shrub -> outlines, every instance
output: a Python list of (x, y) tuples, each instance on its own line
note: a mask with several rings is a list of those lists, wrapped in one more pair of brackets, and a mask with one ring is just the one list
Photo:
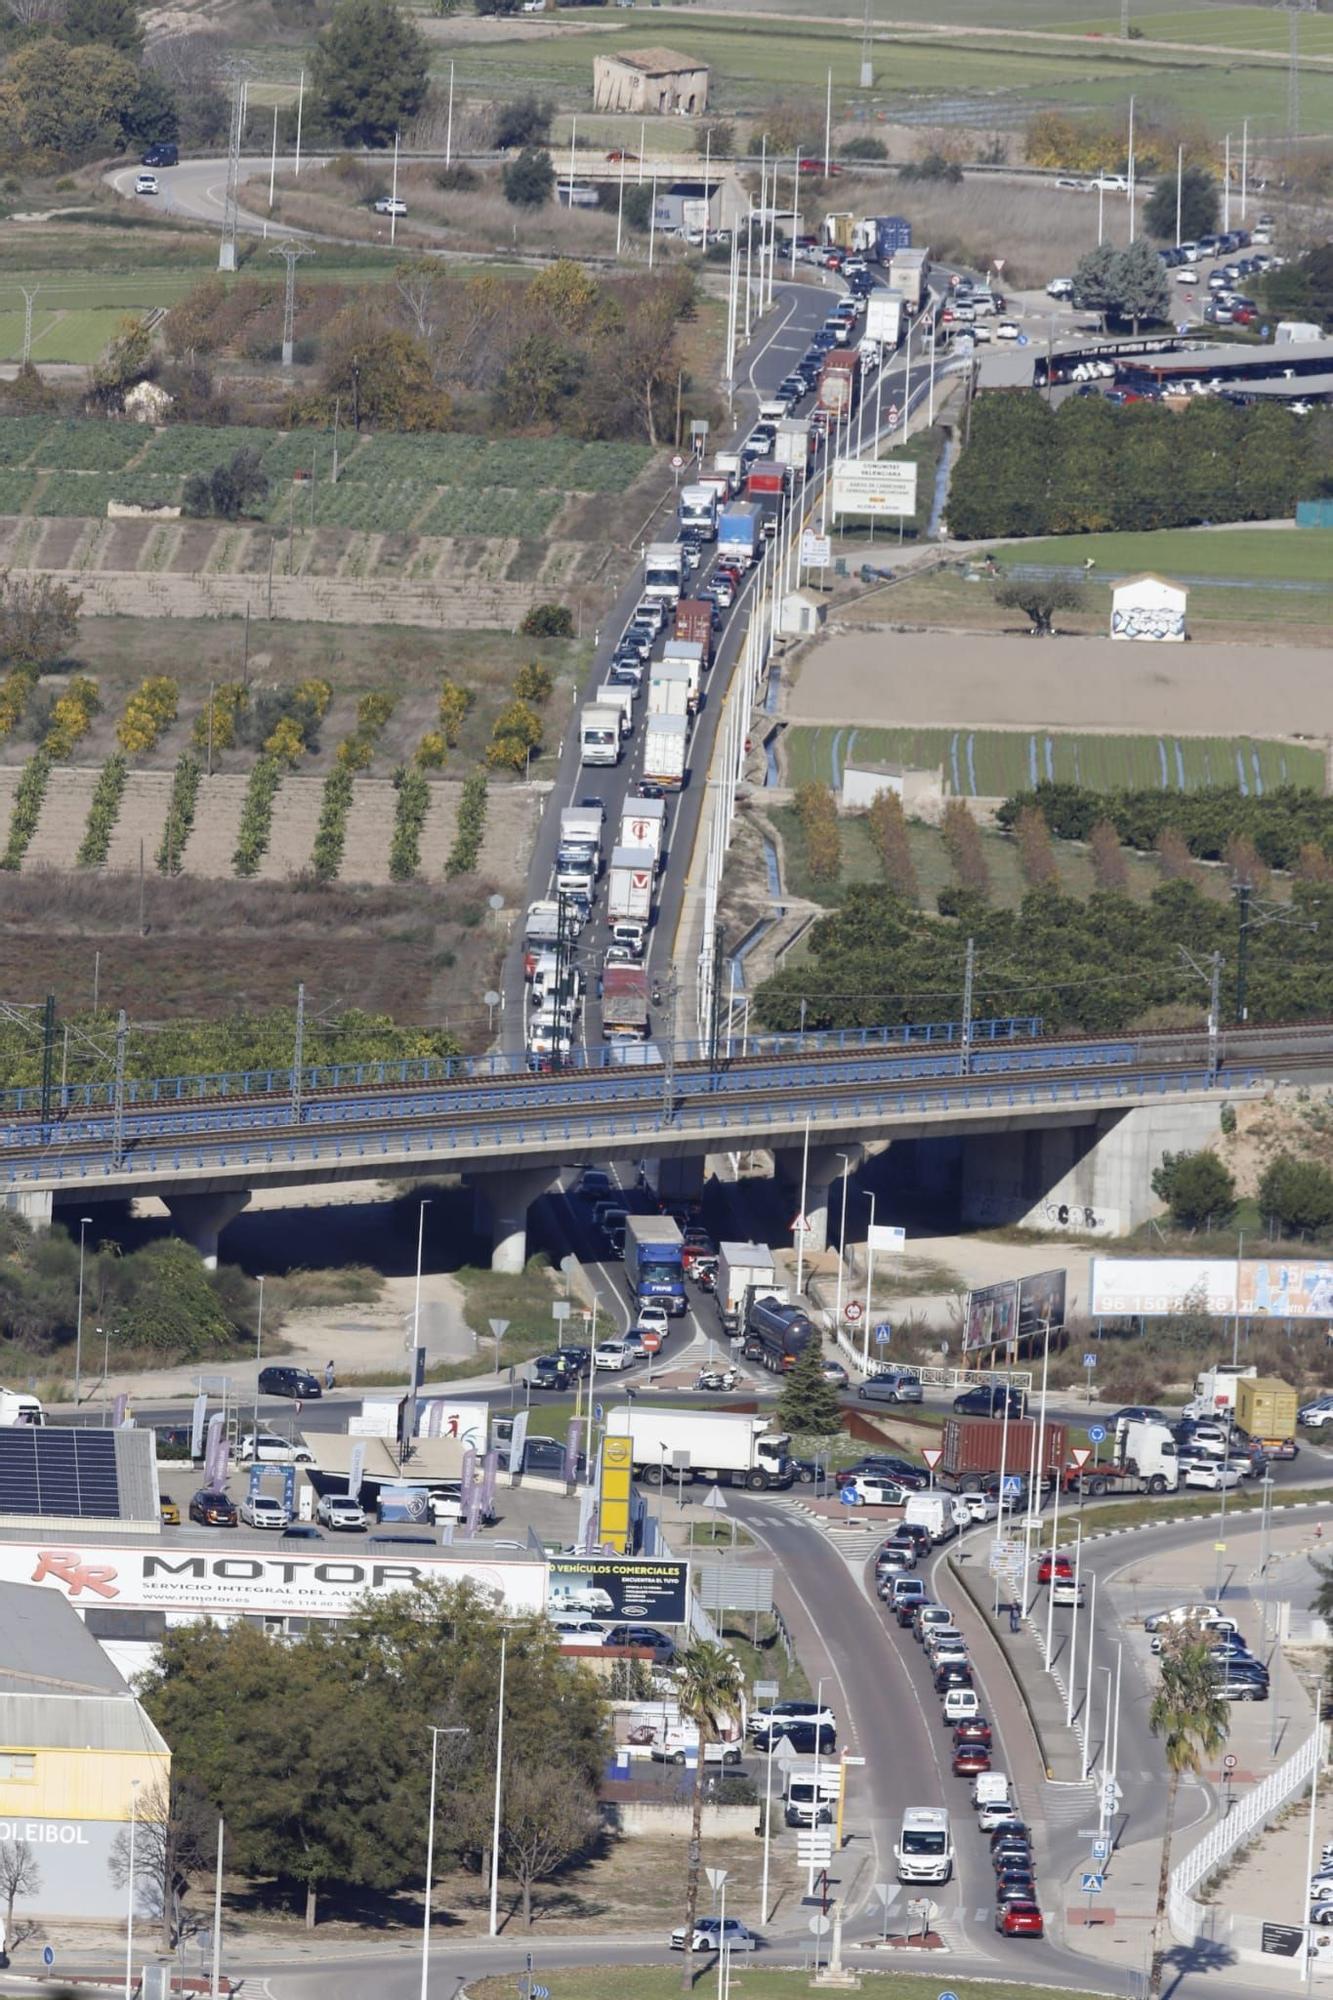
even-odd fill
[(946, 805), (942, 821), (944, 843), (960, 890), (984, 900), (989, 897), (991, 885), (989, 872), (978, 826), (971, 812), (962, 800), (952, 798)]
[(323, 882), (333, 881), (340, 871), (345, 847), (347, 818), (353, 795), (353, 778), (351, 769), (344, 763), (335, 768), (325, 780), (321, 798), (320, 816), (312, 853), (312, 869), (317, 880)]
[(105, 863), (109, 849), (110, 838), (119, 815), (128, 772), (127, 760), (122, 752), (114, 752), (107, 759), (101, 770), (90, 807), (83, 837), (76, 859), (76, 865), (83, 868), (99, 867)]
[(253, 877), (269, 845), (273, 804), (283, 773), (283, 766), (275, 757), (263, 757), (256, 762), (248, 784), (233, 859), (234, 872), (241, 877)]
[(235, 743), (238, 719), (247, 706), (250, 698), (248, 689), (241, 682), (225, 682), (216, 687), (204, 709), (196, 719), (191, 734), (191, 748), (201, 756), (233, 748)]
[(201, 517), (213, 516), (234, 521), (244, 514), (258, 514), (269, 494), (269, 479), (262, 469), (260, 453), (252, 447), (243, 447), (209, 473), (193, 473), (186, 478), (182, 491), (182, 507), (186, 514)]
[(552, 603), (542, 603), (532, 607), (523, 619), (519, 629), (522, 636), (568, 638), (574, 637), (574, 621), (572, 612), (566, 607)]
[(1092, 828), (1089, 835), (1090, 854), (1096, 885), (1100, 891), (1123, 893), (1128, 888), (1128, 869), (1117, 831), (1110, 821), (1101, 818)]
[(22, 719), (36, 682), (36, 676), (33, 672), (17, 667), (10, 670), (0, 684), (0, 741), (10, 735)]
[(473, 703), (473, 694), (447, 678), (442, 683), (438, 712), (446, 747), (456, 747), (462, 723)]
[(864, 136), (849, 141), (840, 148), (841, 157), (845, 160), (882, 162), (888, 159), (887, 149), (882, 141), (872, 136)]
[(518, 156), (507, 163), (502, 172), (502, 186), (506, 200), (512, 205), (530, 207), (542, 206), (551, 199), (554, 190), (555, 174), (550, 155), (543, 149), (527, 145)]
[(1027, 882), (1033, 887), (1051, 886), (1057, 882), (1058, 875), (1048, 827), (1039, 807), (1025, 807), (1018, 817), (1015, 828), (1022, 871)]
[(918, 883), (911, 851), (906, 819), (900, 797), (896, 792), (885, 790), (877, 796), (868, 811), (867, 818), (887, 887), (913, 903), (918, 899)]
[(478, 861), (485, 825), (487, 802), (487, 782), (484, 774), (477, 772), (469, 775), (463, 784), (454, 839), (446, 864), (446, 873), (451, 877), (474, 870)]
[(355, 734), (343, 740), (335, 754), (338, 764), (350, 773), (368, 768), (373, 760), (374, 748), (370, 740), (362, 735)]
[(1211, 1151), (1204, 1150), (1192, 1153), (1164, 1153), (1161, 1163), (1151, 1175), (1152, 1190), (1169, 1208), (1173, 1221), (1183, 1228), (1223, 1227), (1234, 1213), (1236, 1198), (1234, 1179), (1224, 1163)]
[(48, 750), (42, 746), (23, 768), (15, 794), (6, 847), (0, 859), (0, 869), (11, 872), (18, 870), (36, 829), (50, 775), (52, 760)]
[(146, 677), (128, 701), (116, 731), (121, 747), (130, 754), (141, 754), (152, 750), (163, 732), (176, 720), (179, 692), (177, 682), (165, 676)]
[(390, 849), (390, 874), (394, 881), (408, 881), (417, 873), (420, 857), (420, 837), (430, 800), (430, 785), (420, 771), (402, 770), (394, 776), (398, 791), (394, 829)]
[(552, 672), (540, 662), (532, 661), (522, 667), (515, 678), (514, 689), (515, 695), (528, 702), (542, 703), (549, 699), (554, 683)]
[(526, 770), (530, 756), (540, 750), (542, 731), (541, 719), (525, 701), (515, 699), (505, 705), (495, 719), (491, 741), (486, 753), (487, 763), (494, 768), (511, 768), (517, 771)]
[(198, 761), (188, 752), (181, 756), (177, 764), (162, 837), (155, 862), (161, 874), (177, 874), (181, 873), (183, 853), (193, 825), (201, 772)]
[(86, 734), (101, 706), (97, 683), (87, 676), (76, 676), (52, 706), (44, 744), (54, 759), (67, 757), (77, 741)]
[(1333, 1222), (1333, 1173), (1320, 1162), (1281, 1154), (1269, 1164), (1259, 1183), (1258, 1199), (1261, 1212), (1275, 1221), (1284, 1234), (1321, 1233)]
[(305, 751), (306, 745), (300, 726), (293, 716), (285, 716), (277, 724), (263, 745), (265, 755), (280, 765), (289, 769), (299, 762)]
[(312, 750), (318, 747), (319, 724), (327, 710), (331, 694), (328, 682), (308, 679), (292, 687), (270, 686), (254, 690), (249, 705), (236, 713), (235, 732), (238, 740), (265, 749), (281, 723), (288, 719), (299, 732), (303, 748)]
[(438, 731), (429, 731), (422, 737), (414, 754), (414, 762), (419, 769), (441, 769), (447, 760), (448, 748), (444, 735)]
[(395, 698), (385, 690), (373, 690), (360, 698), (357, 707), (357, 729), (373, 736), (381, 732), (391, 718), (395, 705)]

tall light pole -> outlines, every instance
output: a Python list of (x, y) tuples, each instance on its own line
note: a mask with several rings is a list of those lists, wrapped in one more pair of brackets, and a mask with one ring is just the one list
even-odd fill
[(810, 1119), (807, 1114), (804, 1124), (800, 1201), (796, 1232), (797, 1244), (796, 1287), (798, 1298), (802, 1295), (804, 1282), (804, 1255), (807, 1226), (806, 1204), (807, 1200), (810, 1135)]
[(499, 1842), (500, 1838), (502, 1794), (502, 1769), (507, 1633), (502, 1631), (498, 1705), (490, 1884), (489, 1935), (495, 1937), (498, 1933)]
[(1093, 1571), (1087, 1642), (1087, 1657), (1081, 1778), (1085, 1783), (1088, 1775), (1092, 1722), (1095, 1645), (1095, 1612), (1097, 1585), (1097, 1572)]
[(133, 1988), (132, 1964), (133, 1956), (133, 1931), (135, 1888), (135, 1860), (137, 1817), (137, 1799), (140, 1780), (135, 1778), (131, 1780), (131, 1809), (127, 1901), (127, 1936), (124, 1987), (124, 2000), (132, 2000)]
[(420, 1345), (420, 1317), (422, 1284), (425, 1210), (430, 1206), (429, 1200), (422, 1200), (419, 1206), (419, 1221), (415, 1279), (414, 1302), (412, 1318), (412, 1346), (414, 1350)]
[(431, 1922), (431, 1904), (433, 1881), (433, 1859), (436, 1816), (438, 1740), (441, 1735), (460, 1735), (468, 1733), (465, 1727), (444, 1727), (430, 1726), (431, 1747), (429, 1810), (423, 1921), (421, 1984), (420, 1990), (421, 2000), (428, 2000), (429, 1954)]
[(262, 1350), (262, 1332), (264, 1285), (264, 1276), (260, 1275), (257, 1282), (259, 1290), (257, 1314), (256, 1339), (256, 1378), (254, 1404), (253, 1462), (257, 1464), (259, 1460), (259, 1437), (260, 1433), (259, 1418), (259, 1379)]
[(873, 1237), (875, 1225), (875, 1196), (872, 1190), (869, 1195), (870, 1213), (866, 1243), (866, 1284), (864, 1308), (863, 1371), (868, 1376), (870, 1372), (869, 1365), (869, 1346), (872, 1311), (873, 1270), (874, 1254)]
[(1066, 1707), (1066, 1726), (1072, 1728), (1076, 1685), (1078, 1621), (1080, 1607), (1082, 1518), (1076, 1523), (1076, 1543), (1074, 1573), (1074, 1601), (1071, 1617), (1070, 1657), (1068, 1667), (1068, 1683)]
[(836, 1156), (843, 1164), (841, 1212), (835, 1314), (835, 1339), (841, 1331), (842, 1323), (848, 1181), (850, 1174), (850, 1156), (839, 1152)]
[(75, 1400), (76, 1412), (81, 1402), (81, 1352), (84, 1291), (85, 1233), (92, 1219), (80, 1216), (79, 1267), (76, 1323)]

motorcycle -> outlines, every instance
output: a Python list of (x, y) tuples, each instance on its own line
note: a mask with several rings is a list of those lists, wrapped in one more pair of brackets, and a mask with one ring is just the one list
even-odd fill
[(725, 1370), (717, 1369), (705, 1369), (700, 1372), (693, 1385), (695, 1391), (728, 1392), (735, 1390), (739, 1384), (740, 1378), (737, 1370), (732, 1366)]

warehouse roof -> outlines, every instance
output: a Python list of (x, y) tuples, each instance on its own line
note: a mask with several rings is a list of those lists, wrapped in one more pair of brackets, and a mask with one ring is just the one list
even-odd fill
[(68, 1749), (96, 1751), (142, 1751), (167, 1756), (168, 1746), (140, 1704), (123, 1684), (120, 1696), (0, 1694), (0, 1744), (12, 1749)]
[(127, 1684), (95, 1638), (87, 1633), (79, 1615), (61, 1594), (29, 1584), (0, 1583), (0, 1694), (69, 1694), (128, 1695)]

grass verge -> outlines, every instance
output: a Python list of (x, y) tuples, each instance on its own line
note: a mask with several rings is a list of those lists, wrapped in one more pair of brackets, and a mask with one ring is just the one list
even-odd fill
[(1333, 571), (1333, 529), (1176, 529), (1056, 537), (1007, 545), (994, 551), (997, 564), (1003, 569), (1018, 564), (1067, 564), (1080, 568), (1091, 557), (1102, 571), (1133, 573), (1146, 569), (1206, 576), (1223, 582), (1239, 578), (1298, 580), (1326, 586)]
[[(1137, 1499), (1113, 1504), (1077, 1509), (1070, 1507), (1066, 1522), (1075, 1518), (1082, 1522), (1085, 1534), (1189, 1518), (1200, 1518), (1219, 1514), (1219, 1496), (1210, 1492), (1193, 1495), (1168, 1496), (1165, 1500)], [(1278, 1489), (1280, 1497), (1274, 1499), (1275, 1508), (1305, 1503), (1328, 1503), (1331, 1490), (1326, 1486), (1321, 1488)], [(1262, 1495), (1252, 1488), (1241, 1487), (1227, 1494), (1227, 1515), (1255, 1512), (1262, 1508)], [(1049, 1521), (1043, 1525), (1042, 1541), (1049, 1546), (1053, 1524)]]
[[(553, 2000), (674, 2000), (681, 1990), (678, 1966), (593, 1966), (580, 1968), (542, 1968), (538, 1976)], [(810, 1989), (810, 1974), (804, 1970), (785, 1970), (744, 1963), (733, 1968), (732, 1981), (743, 1990), (744, 2000), (804, 2000)], [(941, 1977), (881, 1972), (858, 1963), (856, 1972), (871, 1982), (879, 2000), (935, 2000), (943, 1982)], [(950, 1979), (949, 1988), (958, 2000), (1050, 2000), (1051, 1986), (1036, 1984)], [(514, 1980), (495, 1977), (468, 1984), (472, 2000), (512, 2000)], [(706, 1983), (710, 1973), (703, 1971), (695, 1987)]]

